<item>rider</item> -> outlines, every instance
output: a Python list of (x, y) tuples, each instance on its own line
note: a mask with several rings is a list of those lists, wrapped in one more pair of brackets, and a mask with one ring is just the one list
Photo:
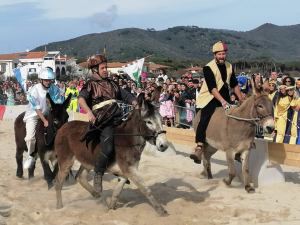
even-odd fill
[(233, 89), (240, 101), (242, 100), (241, 92), (238, 86), (238, 82), (235, 75), (232, 65), (226, 61), (227, 52), (228, 48), (224, 43), (220, 41), (214, 45), (212, 50), (214, 54), (214, 59), (210, 62), (203, 68), (204, 78), (205, 79), (202, 86), (198, 97), (196, 103), (197, 106), (201, 108), (201, 117), (196, 133), (196, 140), (197, 146), (194, 151), (189, 157), (194, 160), (195, 163), (201, 163), (201, 156), (204, 143), (206, 139), (206, 130), (212, 115), (217, 107), (223, 106), (224, 110), (226, 111), (232, 107), (228, 102), (230, 102), (230, 98), (229, 87)]
[(87, 113), (90, 123), (90, 124), (85, 134), (79, 139), (82, 141), (86, 140), (88, 142), (93, 138), (92, 134), (100, 136), (100, 140), (102, 144), (102, 150), (95, 165), (94, 172), (95, 172), (93, 185), (95, 190), (100, 193), (102, 190), (102, 178), (108, 165), (110, 159), (114, 154), (114, 127), (120, 124), (122, 116), (122, 111), (116, 102), (117, 99), (132, 103), (132, 105), (137, 106), (136, 98), (125, 90), (120, 88), (119, 84), (108, 77), (107, 68), (107, 59), (102, 55), (95, 55), (88, 60), (88, 68), (92, 70), (93, 76), (83, 87), (78, 97), (78, 102), (81, 108)]
[(48, 121), (45, 117), (48, 113), (48, 109), (46, 101), (46, 94), (49, 93), (52, 100), (56, 103), (61, 103), (60, 96), (60, 92), (58, 87), (51, 83), (52, 80), (56, 78), (51, 68), (43, 68), (39, 73), (39, 77), (41, 80), (41, 82), (32, 87), (29, 92), (29, 101), (23, 121), (26, 123), (26, 135), (25, 140), (28, 150), (28, 157), (24, 165), (24, 169), (28, 169), (32, 166), (36, 159), (32, 155), (35, 149), (36, 138), (35, 140), (36, 126), (40, 118), (43, 122), (45, 127), (49, 126), (48, 125)]

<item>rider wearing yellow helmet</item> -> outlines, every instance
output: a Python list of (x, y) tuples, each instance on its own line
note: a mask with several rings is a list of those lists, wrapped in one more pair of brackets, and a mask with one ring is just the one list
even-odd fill
[(206, 130), (208, 126), (210, 119), (216, 108), (223, 106), (225, 111), (231, 108), (230, 99), (230, 87), (234, 92), (240, 101), (242, 98), (241, 93), (238, 86), (238, 82), (235, 75), (232, 65), (226, 61), (227, 53), (228, 49), (225, 43), (220, 41), (213, 46), (212, 51), (214, 55), (214, 59), (210, 62), (203, 68), (204, 80), (198, 97), (196, 103), (197, 106), (202, 109), (201, 112), (201, 118), (199, 124), (197, 128), (196, 136), (196, 140), (197, 146), (194, 153), (191, 154), (190, 158), (194, 160), (195, 163), (201, 163), (201, 157), (203, 145), (206, 139)]

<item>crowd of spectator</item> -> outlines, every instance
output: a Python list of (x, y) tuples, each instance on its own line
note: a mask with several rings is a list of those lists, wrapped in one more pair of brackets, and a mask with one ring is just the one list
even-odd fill
[[(188, 128), (192, 127), (192, 120), (200, 109), (196, 106), (196, 101), (200, 91), (204, 78), (199, 76), (194, 77), (187, 72), (182, 77), (178, 78), (168, 77), (162, 69), (157, 78), (143, 78), (140, 84), (135, 81), (122, 76), (112, 75), (112, 79), (120, 85), (120, 87), (131, 93), (137, 97), (141, 93), (145, 94), (146, 99), (150, 99), (153, 92), (158, 86), (162, 86), (159, 100), (160, 104), (159, 112), (163, 118), (163, 122), (165, 126), (169, 126), (183, 128)], [(274, 109), (274, 118), (276, 125), (276, 129), (273, 138), (273, 142), (300, 144), (300, 114), (298, 115), (300, 107), (300, 79), (296, 80), (288, 75), (283, 75), (280, 82), (277, 74), (273, 72), (270, 77), (270, 91), (269, 98), (273, 101)], [(0, 82), (0, 105), (21, 105), (28, 104), (29, 94), (30, 88), (41, 81), (37, 80), (33, 82), (27, 81), (27, 91), (25, 92), (19, 83), (15, 83), (11, 81)], [(72, 96), (71, 104), (68, 109), (76, 112), (85, 113), (79, 106), (77, 97), (83, 86), (89, 78), (85, 82), (82, 78), (76, 79), (66, 82), (55, 80), (55, 84), (60, 88), (60, 95), (62, 102), (71, 92)], [(252, 86), (249, 78), (244, 86), (241, 90), (243, 97), (251, 95), (252, 91)], [(258, 85), (262, 85), (263, 80), (260, 74), (254, 74), (255, 81)], [(230, 104), (238, 104), (237, 96), (232, 91)]]

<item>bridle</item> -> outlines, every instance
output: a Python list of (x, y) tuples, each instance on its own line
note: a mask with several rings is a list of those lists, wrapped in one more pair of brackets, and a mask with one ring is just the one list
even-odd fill
[[(111, 135), (116, 136), (136, 136), (149, 137), (150, 139), (153, 138), (153, 142), (155, 146), (156, 144), (156, 143), (158, 136), (162, 134), (166, 134), (166, 131), (165, 130), (161, 130), (152, 134), (143, 134), (139, 133), (129, 134), (117, 134), (115, 133)], [(101, 126), (102, 125), (98, 126), (98, 127), (93, 124), (92, 124), (96, 129), (102, 131), (100, 132), (104, 131), (100, 128)], [(122, 119), (133, 110), (130, 111), (120, 118)]]
[[(258, 114), (256, 109), (256, 111), (257, 117), (255, 118), (246, 118), (236, 117), (228, 114), (226, 110), (225, 113), (225, 115), (230, 118), (242, 121), (248, 122), (255, 126), (258, 126), (262, 123), (260, 122), (266, 118), (271, 117), (273, 118), (273, 116), (270, 112), (270, 114), (262, 115)], [(258, 105), (254, 105), (252, 110), (252, 114), (250, 115), (253, 115), (254, 108), (257, 108)], [(259, 98), (263, 96), (263, 95), (258, 97), (253, 101), (255, 101)]]
[(48, 133), (48, 129), (49, 125), (48, 127), (44, 127), (44, 141), (47, 147), (48, 146), (54, 141), (54, 140), (59, 129), (57, 129), (54, 123), (54, 119), (52, 122), (52, 124), (54, 132), (54, 134), (49, 143), (47, 141)]

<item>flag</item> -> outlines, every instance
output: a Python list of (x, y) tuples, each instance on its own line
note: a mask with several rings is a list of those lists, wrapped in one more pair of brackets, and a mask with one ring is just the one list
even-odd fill
[(28, 76), (28, 67), (27, 65), (16, 69), (13, 71), (23, 90), (26, 91), (27, 87), (27, 83), (26, 83)]
[(246, 89), (247, 85), (247, 76), (239, 76), (241, 77), (237, 77), (237, 80), (239, 84), (239, 89), (241, 90), (242, 89)]
[(143, 58), (138, 60), (134, 62), (132, 63), (134, 64), (129, 64), (126, 66), (124, 66), (122, 67), (125, 72), (129, 75), (131, 79), (137, 81), (139, 84), (141, 80), (141, 78), (142, 70), (144, 62), (145, 59)]
[(106, 59), (107, 56), (106, 49), (106, 43), (103, 51), (103, 55)]

